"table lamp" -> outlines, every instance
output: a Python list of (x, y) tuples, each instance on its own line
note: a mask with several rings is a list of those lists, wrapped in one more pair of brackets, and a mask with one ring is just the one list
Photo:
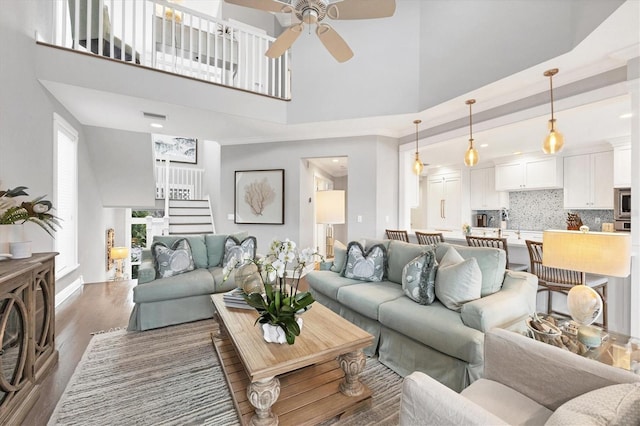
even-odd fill
[(596, 291), (583, 284), (587, 281), (584, 274), (589, 273), (617, 277), (627, 277), (630, 272), (630, 262), (631, 238), (629, 233), (620, 233), (554, 230), (543, 231), (543, 258), (542, 262), (544, 266), (576, 271), (581, 272), (583, 285), (577, 285), (571, 288), (567, 297), (567, 304), (569, 312), (574, 321), (579, 324), (578, 333), (578, 338), (588, 346), (599, 346), (602, 336), (602, 330), (591, 326), (602, 310), (602, 299)]
[(331, 258), (334, 256), (333, 251), (333, 224), (345, 224), (345, 190), (328, 190), (316, 192), (316, 223), (329, 225), (326, 228), (326, 257)]
[(116, 263), (116, 274), (113, 281), (119, 281), (124, 280), (123, 268), (123, 264), (124, 260), (128, 257), (129, 253), (129, 249), (126, 247), (111, 247), (110, 252), (111, 257)]

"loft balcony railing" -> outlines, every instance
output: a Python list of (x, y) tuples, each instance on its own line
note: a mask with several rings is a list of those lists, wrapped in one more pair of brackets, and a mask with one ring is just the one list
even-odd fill
[(55, 45), (91, 53), (144, 66), (282, 99), (290, 99), (289, 53), (275, 59), (267, 58), (264, 53), (275, 39), (265, 34), (162, 0), (55, 0), (55, 15), (52, 39)]
[(203, 183), (204, 169), (198, 168), (181, 167), (173, 165), (170, 161), (166, 160), (165, 161), (156, 163), (155, 170), (156, 192), (156, 199), (172, 200), (199, 200), (204, 199)]

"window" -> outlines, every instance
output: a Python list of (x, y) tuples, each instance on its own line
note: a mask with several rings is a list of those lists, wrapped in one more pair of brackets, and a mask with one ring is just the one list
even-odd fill
[(61, 228), (56, 232), (55, 241), (55, 249), (59, 254), (56, 259), (56, 275), (60, 278), (78, 267), (77, 244), (77, 213), (78, 207), (77, 150), (78, 132), (61, 117), (54, 113), (54, 191), (53, 202), (56, 209), (56, 215), (62, 219)]

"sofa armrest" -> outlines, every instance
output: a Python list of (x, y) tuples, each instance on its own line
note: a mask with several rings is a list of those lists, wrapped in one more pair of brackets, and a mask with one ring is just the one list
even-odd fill
[(149, 260), (143, 260), (138, 268), (138, 284), (148, 283), (156, 279), (156, 271), (153, 262)]
[(133, 288), (133, 299), (134, 303), (156, 302), (158, 301), (178, 299), (180, 298), (212, 294), (216, 291), (214, 279), (211, 273), (206, 269), (199, 269), (166, 278), (160, 278), (148, 283), (139, 284)]
[(399, 419), (399, 425), (507, 425), (504, 421), (483, 408), (425, 374), (420, 372), (415, 372), (405, 377), (403, 383)]
[(485, 333), (493, 327), (501, 326), (533, 313), (535, 309), (538, 278), (534, 275), (529, 273), (506, 270), (505, 276), (501, 290), (488, 296), (464, 304), (461, 310), (461, 317), (464, 324)]

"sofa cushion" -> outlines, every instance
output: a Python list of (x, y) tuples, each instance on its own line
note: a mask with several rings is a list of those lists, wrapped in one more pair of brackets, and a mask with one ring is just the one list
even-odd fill
[[(207, 267), (225, 266), (222, 264), (224, 253), (224, 245), (226, 238), (230, 235), (226, 234), (207, 234), (204, 236), (205, 240), (207, 257)], [(240, 232), (229, 234), (234, 237), (239, 241), (243, 241), (248, 235), (248, 231), (238, 231)]]
[(542, 425), (553, 413), (552, 411), (528, 397), (498, 382), (485, 379), (479, 379), (463, 390), (462, 389), (461, 395), (503, 420), (510, 425)]
[(388, 277), (389, 281), (395, 282), (401, 285), (404, 266), (419, 255), (424, 253), (432, 249), (430, 246), (419, 245), (395, 240), (391, 240), (389, 244), (388, 257)]
[(334, 240), (334, 247), (333, 245), (334, 253), (334, 258), (333, 263), (330, 268), (331, 271), (336, 272), (341, 274), (344, 268), (346, 262), (347, 254), (347, 247), (341, 242), (337, 240)]
[(165, 278), (181, 274), (195, 269), (194, 262), (191, 251), (190, 245), (187, 239), (182, 238), (175, 241), (171, 247), (167, 247), (163, 242), (154, 242), (151, 248), (154, 258), (154, 264), (156, 271), (156, 277)]
[(235, 280), (235, 274), (237, 269), (231, 270), (225, 280), (225, 270), (221, 267), (213, 267), (208, 269), (210, 273), (214, 280), (216, 293), (224, 292), (229, 291), (237, 287)]
[(433, 303), (435, 296), (435, 278), (438, 264), (435, 260), (435, 253), (431, 250), (418, 256), (404, 266), (402, 278), (402, 287), (405, 294), (414, 301), (424, 305)]
[(481, 271), (474, 257), (464, 260), (456, 250), (452, 246), (443, 257), (439, 263), (435, 283), (435, 292), (438, 299), (448, 308), (459, 312), (463, 304), (473, 300), (479, 299), (481, 295), (482, 277)]
[(185, 238), (189, 242), (194, 263), (196, 268), (207, 268), (207, 248), (205, 244), (204, 235), (202, 234), (194, 234), (192, 235), (178, 235), (154, 236), (153, 242), (160, 242), (164, 244), (168, 247), (171, 247), (178, 239)]
[(338, 296), (338, 290), (342, 287), (362, 283), (362, 281), (343, 277), (337, 273), (326, 270), (315, 271), (314, 270), (305, 275), (305, 278), (312, 290), (317, 291), (334, 300), (337, 300)]
[(346, 307), (364, 316), (374, 320), (378, 320), (378, 307), (385, 302), (393, 300), (403, 296), (403, 292), (401, 286), (387, 281), (382, 282), (375, 282), (358, 284), (341, 287), (338, 291), (338, 295), (337, 300)]
[(240, 262), (246, 259), (254, 259), (256, 255), (257, 242), (255, 237), (250, 236), (241, 241), (233, 236), (229, 236), (225, 239), (224, 248), (223, 267), (234, 266), (229, 264)]
[(477, 261), (479, 267), (482, 272), (482, 287), (481, 296), (492, 294), (500, 290), (503, 282), (506, 269), (506, 256), (505, 251), (497, 248), (479, 247), (472, 247), (449, 244), (450, 243), (439, 243), (436, 247), (436, 259), (439, 263), (449, 247), (454, 247), (465, 260), (474, 257)]
[(551, 426), (574, 425), (636, 425), (640, 424), (640, 383), (629, 383), (608, 386), (588, 392), (568, 401), (558, 408), (545, 424)]
[(195, 270), (182, 274), (166, 278), (159, 279), (146, 283), (135, 286), (133, 290), (134, 295), (133, 299), (135, 303), (153, 302), (158, 301), (176, 299), (186, 297), (213, 294), (215, 291), (215, 284), (212, 276), (207, 269), (195, 269)]
[(379, 321), (384, 326), (445, 354), (472, 364), (483, 363), (483, 353), (484, 333), (464, 325), (461, 319), (460, 314), (445, 307), (437, 300), (430, 305), (421, 305), (404, 296), (394, 300), (382, 303), (379, 308)]
[(380, 244), (375, 245), (369, 248), (365, 251), (362, 245), (358, 242), (349, 242), (347, 250), (347, 257), (345, 266), (343, 272), (344, 277), (374, 282), (378, 282), (382, 281), (385, 274), (387, 256), (385, 247)]

